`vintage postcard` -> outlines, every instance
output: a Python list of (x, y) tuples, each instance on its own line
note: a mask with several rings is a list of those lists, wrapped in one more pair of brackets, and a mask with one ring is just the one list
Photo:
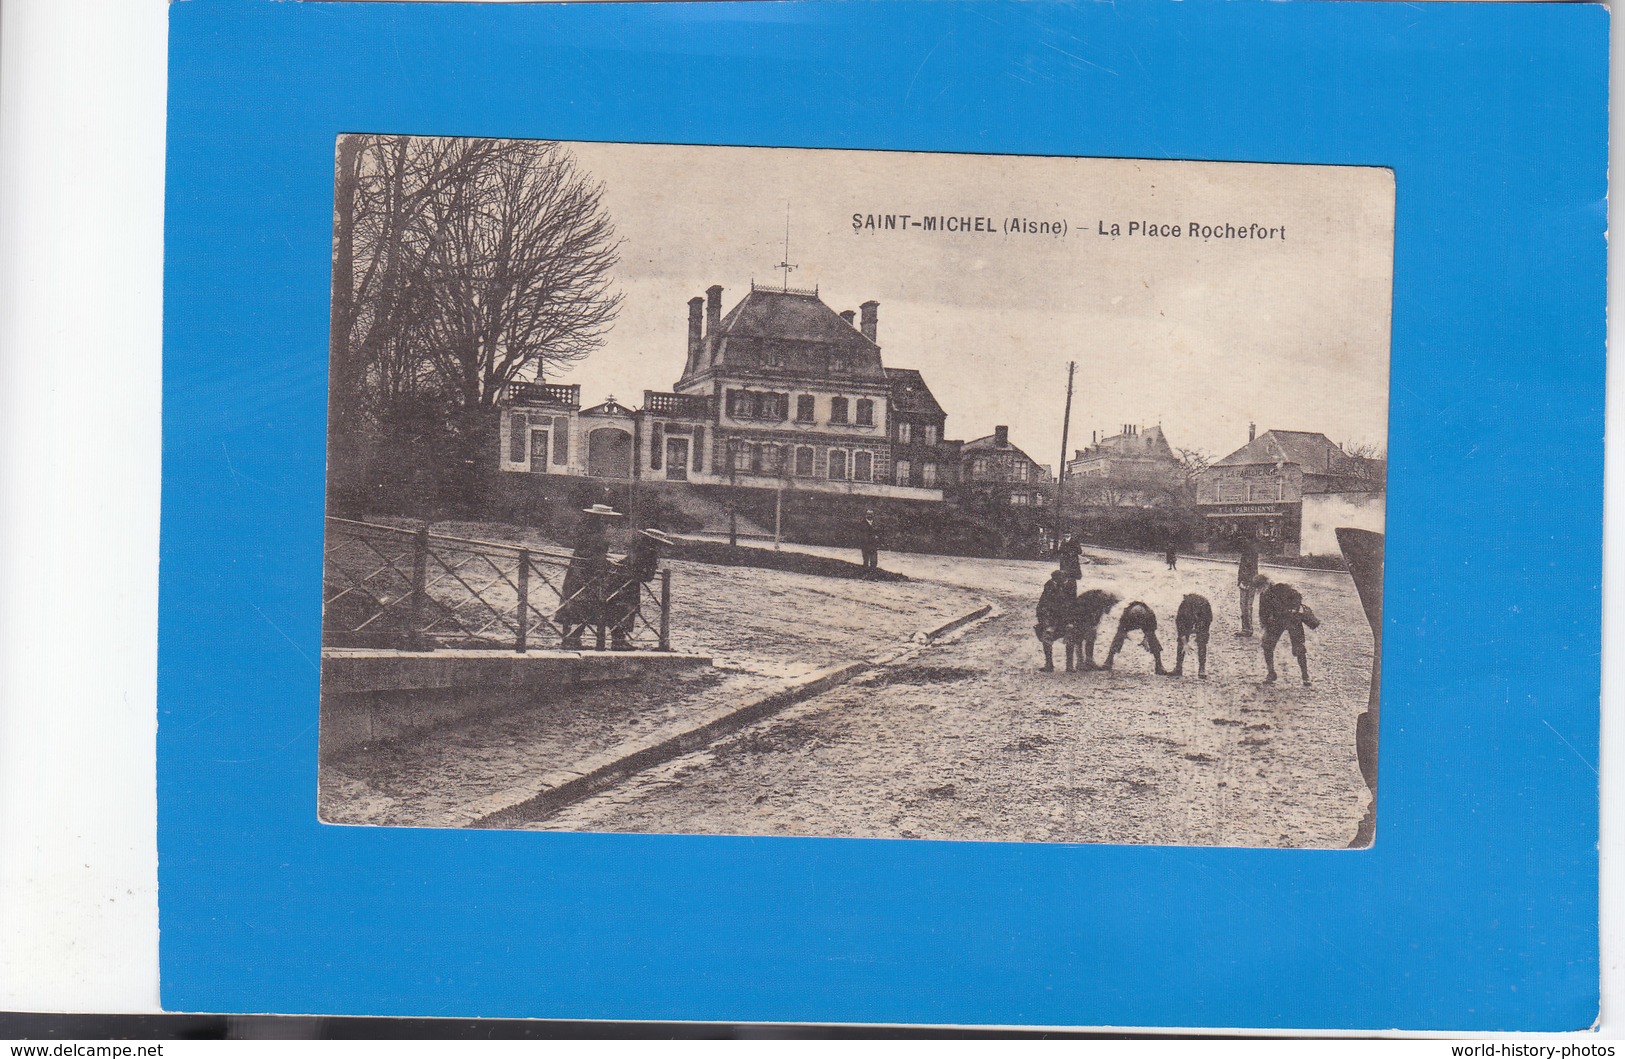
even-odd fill
[(1392, 172), (1380, 168), (352, 135), (337, 141), (320, 749), (320, 817), (328, 823), (622, 832), (1342, 848), (1372, 842), (1395, 194)]

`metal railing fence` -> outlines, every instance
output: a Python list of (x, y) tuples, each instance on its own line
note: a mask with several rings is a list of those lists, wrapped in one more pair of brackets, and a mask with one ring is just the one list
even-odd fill
[(557, 618), (567, 602), (574, 604), (572, 626), (583, 625), (593, 648), (602, 650), (616, 642), (637, 648), (670, 651), (670, 573), (662, 570), (646, 583), (628, 579), (613, 566), (580, 584), (566, 600), (563, 588), (572, 557), (567, 553), (433, 534), (426, 524), (416, 530), (330, 517), (326, 519), (323, 595), (323, 647), (367, 647), (422, 651), (442, 647), (483, 648), (519, 651), (560, 646), (567, 632)]

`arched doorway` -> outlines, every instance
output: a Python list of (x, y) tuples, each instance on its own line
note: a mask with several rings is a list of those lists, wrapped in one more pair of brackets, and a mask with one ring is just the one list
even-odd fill
[(626, 479), (631, 477), (632, 467), (632, 438), (630, 433), (619, 428), (603, 427), (588, 432), (588, 447), (587, 470), (588, 476)]

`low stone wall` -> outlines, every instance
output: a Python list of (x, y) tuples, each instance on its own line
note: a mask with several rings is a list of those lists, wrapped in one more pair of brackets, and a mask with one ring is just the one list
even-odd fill
[(587, 684), (659, 677), (662, 672), (711, 666), (708, 656), (667, 652), (577, 652), (547, 651), (519, 653), (482, 650), (452, 650), (418, 653), (381, 650), (331, 649), (323, 651), (319, 753), (329, 757), (365, 745), (375, 745), (488, 711), (530, 708), (555, 698), (567, 689)]

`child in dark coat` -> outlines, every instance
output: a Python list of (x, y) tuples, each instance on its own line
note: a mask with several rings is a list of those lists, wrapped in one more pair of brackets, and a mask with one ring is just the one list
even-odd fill
[(1194, 636), (1197, 650), (1199, 679), (1207, 679), (1205, 665), (1207, 648), (1213, 617), (1211, 602), (1204, 596), (1192, 593), (1184, 595), (1176, 615), (1176, 663), (1170, 675), (1182, 676), (1187, 639)]
[(1285, 583), (1270, 584), (1267, 578), (1260, 574), (1255, 583), (1263, 591), (1259, 598), (1259, 617), (1263, 632), (1262, 645), (1267, 668), (1266, 683), (1274, 683), (1278, 679), (1274, 664), (1274, 650), (1283, 633), (1288, 636), (1292, 651), (1298, 661), (1303, 685), (1310, 686), (1304, 629), (1318, 629), (1321, 622), (1296, 589)]
[(1141, 631), (1143, 647), (1153, 656), (1156, 674), (1167, 675), (1161, 659), (1161, 647), (1156, 635), (1157, 621), (1155, 614), (1148, 605), (1139, 600), (1128, 604), (1123, 610), (1114, 639), (1102, 668), (1109, 671), (1113, 668), (1113, 661), (1130, 632)]
[[(1056, 639), (1064, 639), (1076, 590), (1076, 583), (1064, 570), (1058, 569), (1051, 574), (1042, 591), (1038, 604), (1034, 631), (1041, 644), (1046, 659), (1040, 671), (1053, 673), (1053, 644)], [(1068, 644), (1066, 668), (1069, 673), (1073, 668), (1072, 650)]]

